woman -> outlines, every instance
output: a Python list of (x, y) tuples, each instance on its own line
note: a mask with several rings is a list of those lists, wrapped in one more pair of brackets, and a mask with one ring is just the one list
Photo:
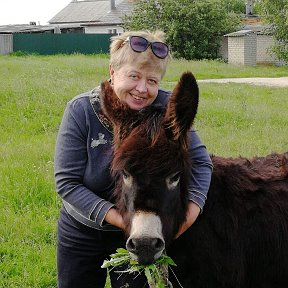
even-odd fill
[[(113, 137), (109, 121), (101, 111), (99, 104), (100, 87), (91, 91), (80, 95), (71, 100), (67, 105), (58, 134), (55, 152), (55, 177), (56, 189), (63, 201), (58, 223), (57, 262), (59, 288), (95, 288), (104, 287), (106, 279), (106, 270), (100, 267), (104, 260), (119, 247), (125, 247), (125, 242), (122, 231), (124, 221), (113, 203), (113, 181), (110, 175), (109, 167), (112, 157), (112, 141)], [(163, 41), (164, 33), (159, 31), (153, 33), (141, 31), (137, 32), (127, 32), (112, 38), (110, 49), (110, 83), (120, 100), (127, 103), (132, 110), (139, 110), (153, 103), (166, 104), (169, 96), (169, 92), (159, 89), (159, 84), (165, 73), (170, 56), (168, 47)], [(189, 144), (193, 166), (189, 186), (189, 208), (187, 212), (187, 219), (178, 232), (178, 237), (193, 224), (204, 205), (210, 181), (212, 168), (211, 161), (205, 147), (194, 130)], [(129, 287), (145, 287), (146, 279), (128, 274), (120, 277), (115, 272), (110, 275), (112, 287), (128, 287), (124, 285), (129, 282)]]

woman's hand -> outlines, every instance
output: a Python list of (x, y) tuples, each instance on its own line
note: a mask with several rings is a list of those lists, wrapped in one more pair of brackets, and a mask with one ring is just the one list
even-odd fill
[(189, 201), (188, 207), (186, 215), (186, 220), (181, 226), (176, 236), (176, 239), (182, 234), (194, 223), (198, 216), (200, 212), (200, 208), (198, 205), (191, 201)]
[(124, 228), (124, 222), (122, 217), (118, 211), (114, 208), (110, 208), (106, 214), (106, 215), (104, 219), (106, 222), (123, 230)]

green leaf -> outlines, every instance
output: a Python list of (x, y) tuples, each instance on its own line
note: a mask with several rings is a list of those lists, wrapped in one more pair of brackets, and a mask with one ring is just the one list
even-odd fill
[(129, 252), (124, 248), (119, 248), (115, 251), (118, 253), (125, 254), (129, 254)]
[(107, 268), (111, 265), (110, 262), (111, 261), (105, 260), (104, 259), (103, 265), (102, 263), (101, 268)]
[(146, 267), (144, 270), (145, 275), (147, 279), (149, 285), (153, 284), (151, 285), (153, 285), (154, 281), (153, 281), (151, 273), (149, 267)]

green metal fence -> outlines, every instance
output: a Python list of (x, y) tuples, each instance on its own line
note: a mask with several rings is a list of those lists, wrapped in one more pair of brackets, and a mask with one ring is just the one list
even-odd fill
[(42, 55), (79, 53), (86, 54), (108, 53), (109, 49), (111, 34), (78, 34), (80, 33), (58, 34), (43, 33), (35, 34), (25, 34), (20, 33), (16, 34), (13, 34), (13, 52), (20, 51), (31, 53), (37, 53)]

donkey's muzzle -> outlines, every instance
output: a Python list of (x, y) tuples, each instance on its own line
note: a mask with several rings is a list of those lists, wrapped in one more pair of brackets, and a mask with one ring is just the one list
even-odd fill
[(128, 251), (129, 251), (132, 258), (133, 258), (140, 263), (139, 264), (145, 265), (153, 263), (156, 260), (161, 256), (164, 250), (165, 246), (165, 245), (164, 241), (160, 238), (152, 238), (148, 237), (140, 238), (135, 238), (129, 237), (126, 243), (126, 247)]

